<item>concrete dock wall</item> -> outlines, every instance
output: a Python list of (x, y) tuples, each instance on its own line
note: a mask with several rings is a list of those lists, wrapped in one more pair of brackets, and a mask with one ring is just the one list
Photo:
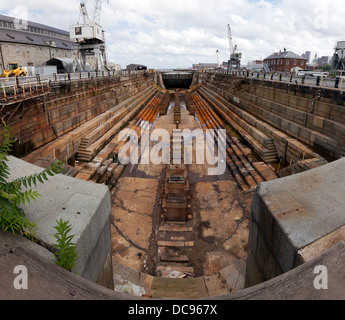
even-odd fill
[[(254, 79), (243, 79), (221, 74), (200, 74), (204, 86), (216, 93), (229, 104), (228, 108), (252, 126), (258, 129), (274, 140), (278, 152), (287, 161), (299, 161), (303, 154), (308, 156), (314, 152), (337, 160), (345, 154), (344, 144), (345, 130), (344, 121), (345, 107), (342, 98), (342, 92), (338, 90), (313, 87)], [(300, 146), (293, 142), (294, 139), (311, 149), (300, 152)], [(263, 121), (266, 126), (261, 126)]]
[(273, 278), (290, 270), (307, 261), (320, 255), (332, 246), (345, 238), (344, 230), (345, 220), (344, 210), (345, 202), (343, 195), (345, 191), (345, 186), (343, 179), (345, 172), (345, 159), (341, 159), (318, 168), (291, 176), (267, 182), (261, 183), (256, 191), (252, 202), (249, 241), (250, 252), (247, 262), (246, 285), (251, 286)]
[[(57, 225), (56, 220), (62, 219), (69, 220), (72, 227), (70, 234), (74, 235), (73, 242), (76, 243), (78, 256), (76, 267), (72, 271), (80, 276), (109, 288), (113, 287), (112, 263), (110, 251), (111, 245), (110, 224), (109, 219), (111, 211), (111, 201), (109, 189), (105, 186), (92, 183), (59, 174), (52, 177), (43, 184), (39, 184), (33, 189), (39, 192), (42, 196), (36, 201), (26, 205), (23, 208), (29, 220), (37, 222), (37, 238), (49, 248), (53, 244), (57, 242), (53, 235), (57, 232), (53, 227)], [(14, 157), (10, 157), (9, 165), (11, 172), (10, 180), (14, 179), (43, 171), (43, 169)]]
[[(150, 85), (148, 78), (138, 73), (138, 75), (107, 77), (75, 81), (71, 83), (61, 84), (61, 86), (53, 87), (50, 94), (35, 100), (29, 100), (10, 106), (4, 107), (3, 114), (10, 114), (10, 117), (5, 117), (7, 123), (11, 128), (14, 141), (14, 155), (20, 157), (78, 128), (83, 124), (104, 113), (124, 101), (148, 88)], [(0, 143), (2, 139), (3, 129), (0, 125)]]

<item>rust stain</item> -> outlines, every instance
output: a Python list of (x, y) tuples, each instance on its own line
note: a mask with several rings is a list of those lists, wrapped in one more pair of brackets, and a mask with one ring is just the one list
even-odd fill
[(307, 216), (311, 215), (310, 214), (309, 212), (302, 208), (297, 208), (287, 211), (283, 212), (276, 215), (277, 220), (278, 219), (287, 218), (299, 218)]

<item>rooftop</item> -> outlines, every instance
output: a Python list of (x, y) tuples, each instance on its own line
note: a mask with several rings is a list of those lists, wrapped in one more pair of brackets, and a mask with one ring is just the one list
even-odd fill
[(15, 18), (3, 15), (0, 14), (0, 42), (20, 43), (34, 45), (55, 47), (61, 49), (72, 49), (73, 43), (70, 39), (69, 32), (48, 26), (28, 21), (27, 28), (22, 30), (17, 29), (15, 25)]
[[(56, 28), (49, 26), (37, 23), (31, 21), (27, 21), (28, 25), (28, 28), (32, 27), (49, 31), (61, 34), (69, 37), (69, 32), (67, 31)], [(1, 14), (0, 15), (0, 21), (8, 22), (10, 23), (14, 23), (15, 18)]]
[(301, 59), (305, 60), (307, 59), (291, 51), (287, 51), (286, 50), (282, 51), (274, 53), (263, 60), (276, 59), (290, 58), (293, 59)]

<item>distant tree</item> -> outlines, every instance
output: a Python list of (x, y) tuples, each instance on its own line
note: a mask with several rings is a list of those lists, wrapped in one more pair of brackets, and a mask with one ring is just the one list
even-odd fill
[(332, 66), (328, 64), (325, 64), (321, 66), (321, 70), (324, 72), (330, 72), (332, 68)]

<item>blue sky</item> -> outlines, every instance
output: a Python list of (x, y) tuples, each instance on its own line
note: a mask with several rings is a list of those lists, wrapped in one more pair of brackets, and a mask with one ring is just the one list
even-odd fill
[[(107, 49), (109, 60), (120, 65), (124, 68), (131, 63), (144, 64), (151, 68), (191, 67), (193, 63), (206, 62), (217, 63), (216, 51), (220, 50), (222, 60), (229, 60), (229, 44), (227, 36), (227, 24), (231, 24), (234, 40), (243, 56), (243, 65), (249, 60), (262, 59), (274, 52), (286, 48), (299, 54), (311, 50), (313, 56), (332, 55), (335, 42), (345, 38), (345, 20), (343, 16), (345, 9), (345, 1), (279, 0), (217, 0), (140, 0), (103, 0), (101, 23), (106, 33)], [(29, 20), (67, 30), (71, 24), (77, 23), (79, 16), (79, 0), (16, 0), (8, 1), (2, 0), (0, 13), (13, 16), (22, 5), (27, 11)], [(93, 16), (94, 0), (85, 0), (89, 15)]]

